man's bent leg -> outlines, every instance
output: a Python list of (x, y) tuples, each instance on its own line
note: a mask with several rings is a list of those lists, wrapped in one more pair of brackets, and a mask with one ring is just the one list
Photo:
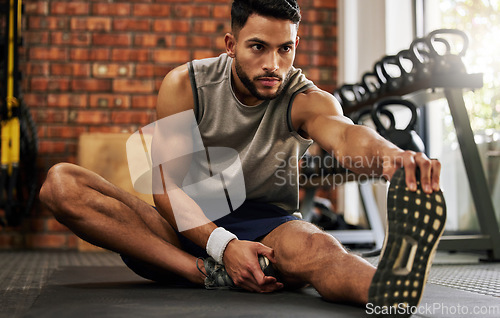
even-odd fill
[(40, 200), (47, 205), (58, 221), (70, 228), (76, 235), (89, 242), (96, 245), (144, 262), (162, 270), (182, 276), (195, 283), (202, 284), (204, 277), (196, 267), (196, 258), (181, 250), (179, 241), (175, 232), (168, 222), (152, 207), (145, 202), (115, 186), (96, 174), (81, 167), (70, 164), (59, 164), (51, 168), (40, 192)]
[(344, 248), (335, 238), (319, 229), (314, 225), (304, 221), (290, 221), (280, 226), (267, 235), (261, 242), (265, 245), (273, 248), (277, 262), (276, 267), (281, 273), (285, 284), (297, 285), (301, 283), (310, 283), (320, 294), (325, 299), (331, 301), (343, 301), (366, 304), (368, 297), (368, 290), (376, 268), (360, 257), (348, 252)]

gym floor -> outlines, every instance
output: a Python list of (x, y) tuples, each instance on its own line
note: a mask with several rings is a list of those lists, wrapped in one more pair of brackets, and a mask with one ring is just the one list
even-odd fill
[[(216, 309), (212, 312), (207, 307), (199, 308), (205, 317), (221, 316), (221, 309), (227, 317), (242, 316), (241, 308), (251, 306), (239, 303), (237, 311), (231, 313), (230, 296), (239, 300), (259, 297), (260, 301), (266, 302), (266, 297), (272, 300), (272, 306), (279, 306), (276, 302), (298, 298), (298, 306), (307, 306), (308, 317), (323, 317), (328, 310), (337, 308), (323, 301), (318, 301), (319, 297), (312, 289), (307, 289), (303, 294), (283, 293), (271, 297), (231, 291), (224, 297), (209, 291), (166, 288), (145, 281), (131, 273), (123, 264), (119, 256), (110, 252), (88, 252), (10, 251), (0, 252), (0, 317), (47, 317), (60, 316), (61, 312), (56, 310), (63, 310), (64, 316), (79, 317), (117, 317), (137, 316), (138, 310), (148, 316), (198, 316), (199, 312), (193, 311), (198, 306), (192, 297), (215, 297), (215, 305), (212, 298), (208, 307), (214, 305)], [(484, 263), (480, 261), (481, 255), (438, 252), (429, 277), (429, 283), (424, 294), (424, 300), (429, 292), (433, 301), (445, 307), (452, 299), (462, 299), (462, 303), (458, 303), (446, 309), (451, 317), (500, 317), (500, 263)], [(338, 313), (346, 317), (364, 313), (364, 309), (343, 306)], [(181, 297), (175, 304), (181, 304), (187, 297), (194, 308), (174, 309), (167, 299)], [(293, 315), (285, 302), (280, 315), (267, 313), (268, 317), (283, 316), (300, 316), (296, 308)], [(439, 314), (431, 311), (415, 315), (413, 317), (444, 317), (443, 311)], [(117, 313), (102, 308), (116, 306), (118, 298), (122, 309)], [(243, 316), (252, 318), (258, 309), (253, 305)], [(471, 314), (472, 307), (479, 304), (482, 314)], [(81, 311), (87, 306), (96, 306), (92, 311)], [(377, 264), (377, 258), (367, 258), (373, 264)], [(126, 308), (133, 305), (136, 311)], [(150, 312), (145, 312), (143, 308), (148, 308)], [(191, 295), (198, 292), (198, 296)]]

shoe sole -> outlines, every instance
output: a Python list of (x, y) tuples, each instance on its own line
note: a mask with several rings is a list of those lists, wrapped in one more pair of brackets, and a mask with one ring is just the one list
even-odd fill
[(388, 225), (384, 245), (377, 270), (370, 286), (368, 303), (381, 312), (383, 317), (409, 317), (419, 304), (427, 280), (427, 276), (440, 238), (444, 230), (446, 218), (446, 206), (442, 192), (438, 191), (431, 194), (424, 193), (421, 187), (419, 174), (417, 170), (417, 192), (412, 192), (406, 187), (404, 169), (399, 169), (394, 175), (391, 181), (388, 193), (387, 206), (387, 213)]

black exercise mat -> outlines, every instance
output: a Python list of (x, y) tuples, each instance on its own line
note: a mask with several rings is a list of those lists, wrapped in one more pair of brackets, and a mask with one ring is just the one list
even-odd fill
[(74, 318), (89, 317), (135, 317), (295, 317), (310, 317), (311, 313), (316, 317), (332, 317), (332, 313), (349, 316), (360, 316), (364, 313), (364, 308), (329, 303), (322, 300), (313, 289), (307, 288), (298, 292), (279, 292), (271, 294), (259, 294), (230, 290), (206, 290), (202, 288), (180, 288), (156, 284), (142, 279), (124, 267), (65, 267), (54, 273), (25, 317), (41, 318), (46, 317), (70, 317)]
[[(330, 303), (322, 300), (312, 288), (306, 288), (298, 292), (287, 291), (270, 294), (258, 294), (227, 290), (205, 290), (201, 288), (181, 288), (156, 284), (142, 279), (134, 274), (126, 267), (64, 267), (53, 274), (37, 299), (25, 316), (34, 318), (53, 317), (91, 318), (107, 317), (260, 317), (369, 317), (374, 315), (367, 315), (364, 308), (341, 304)], [(479, 295), (450, 288), (429, 284), (426, 289), (418, 314), (412, 317), (498, 317), (498, 312), (494, 315), (475, 315), (471, 313), (474, 307), (499, 306), (499, 298)], [(376, 308), (368, 308), (372, 313)]]

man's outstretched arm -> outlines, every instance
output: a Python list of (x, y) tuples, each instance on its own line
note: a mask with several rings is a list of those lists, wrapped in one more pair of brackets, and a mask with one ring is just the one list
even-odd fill
[(439, 190), (440, 163), (436, 160), (431, 160), (424, 154), (411, 151), (404, 151), (385, 139), (373, 130), (367, 127), (353, 124), (351, 120), (344, 116), (340, 105), (332, 95), (318, 89), (313, 89), (297, 96), (292, 109), (292, 123), (296, 129), (319, 144), (322, 148), (334, 155), (344, 167), (356, 173), (383, 177), (389, 180), (398, 168), (404, 167), (406, 174), (406, 182), (410, 190), (416, 190), (416, 168), (420, 168), (422, 187), (426, 193)]

